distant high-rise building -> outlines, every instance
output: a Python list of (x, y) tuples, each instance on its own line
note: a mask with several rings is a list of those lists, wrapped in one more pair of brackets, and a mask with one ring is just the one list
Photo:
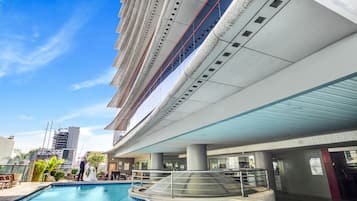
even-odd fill
[(71, 127), (67, 128), (62, 128), (58, 129), (53, 138), (53, 149), (57, 149), (72, 148), (77, 149), (78, 144), (78, 140), (80, 131), (80, 127)]
[(59, 159), (65, 159), (65, 161), (62, 166), (63, 169), (71, 168), (74, 163), (75, 165), (75, 158), (77, 150), (80, 131), (80, 127), (71, 127), (67, 128), (61, 128), (56, 131), (53, 137), (53, 143), (52, 147)]

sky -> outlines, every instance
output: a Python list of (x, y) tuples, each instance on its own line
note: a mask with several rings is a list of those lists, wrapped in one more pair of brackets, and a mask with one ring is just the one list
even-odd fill
[(0, 0), (0, 102), (0, 136), (15, 136), (15, 147), (27, 151), (41, 146), (47, 122), (52, 120), (54, 128), (64, 128), (70, 126), (81, 126), (81, 131), (78, 149), (79, 154), (83, 154), (88, 150), (106, 151), (111, 148), (113, 132), (104, 130), (105, 126), (111, 122), (117, 110), (105, 107), (115, 93), (116, 88), (108, 85), (116, 70), (111, 66), (118, 52), (113, 48), (118, 36), (115, 30), (120, 20), (117, 16), (121, 6), (119, 0), (78, 0), (74, 1), (52, 0), (34, 0), (30, 1), (16, 0)]

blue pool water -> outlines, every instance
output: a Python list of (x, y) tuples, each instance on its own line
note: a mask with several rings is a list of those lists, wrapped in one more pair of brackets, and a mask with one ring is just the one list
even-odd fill
[(53, 186), (49, 188), (43, 190), (28, 198), (23, 199), (23, 201), (136, 201), (138, 200), (128, 197), (128, 189), (130, 188), (130, 184), (99, 184), (97, 185), (82, 185), (60, 186)]

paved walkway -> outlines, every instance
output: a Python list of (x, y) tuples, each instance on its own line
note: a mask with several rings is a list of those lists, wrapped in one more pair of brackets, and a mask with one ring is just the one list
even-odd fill
[(12, 201), (23, 196), (28, 194), (41, 188), (47, 186), (51, 184), (51, 182), (21, 182), (23, 183), (19, 184), (12, 188), (0, 190), (0, 200), (3, 201)]
[[(308, 196), (299, 195), (293, 194), (284, 193), (280, 192), (276, 192), (276, 201), (333, 201), (333, 200), (325, 198), (312, 197)], [(352, 200), (339, 200), (342, 201), (354, 201)]]

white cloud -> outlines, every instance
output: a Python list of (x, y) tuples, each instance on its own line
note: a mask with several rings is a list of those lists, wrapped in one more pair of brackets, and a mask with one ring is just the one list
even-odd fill
[(33, 116), (27, 115), (26, 114), (22, 114), (18, 116), (19, 119), (24, 120), (32, 120), (33, 118)]
[(104, 131), (104, 125), (102, 125), (98, 126), (84, 127), (80, 129), (80, 134), (78, 148), (77, 154), (78, 156), (82, 156), (88, 151), (107, 151), (111, 149), (112, 148), (113, 134), (112, 132)]
[[(43, 130), (32, 130), (34, 131), (30, 131), (18, 132), (13, 134), (15, 137), (15, 148), (20, 149), (24, 152), (28, 152), (29, 150), (38, 148), (42, 147), (42, 144), (44, 139), (45, 131)], [(46, 141), (46, 146), (47, 144), (47, 139)]]
[[(45, 65), (51, 62), (65, 53), (69, 50), (73, 41), (74, 36), (87, 20), (89, 16), (79, 10), (70, 18), (70, 20), (61, 27), (57, 33), (50, 37), (48, 39), (45, 43), (38, 45), (34, 47), (32, 45), (26, 44), (27, 40), (13, 40), (13, 38), (5, 38), (0, 41), (0, 45), (2, 46), (2, 50), (0, 52), (0, 77), (10, 74), (15, 73), (22, 73), (36, 70)], [(40, 36), (39, 32), (35, 32), (33, 36)]]
[(115, 115), (116, 111), (115, 109), (111, 109), (106, 107), (107, 103), (105, 102), (101, 102), (103, 103), (99, 103), (88, 106), (81, 108), (77, 109), (76, 111), (65, 115), (59, 118), (58, 118), (56, 122), (62, 122), (73, 119), (85, 116), (94, 117), (112, 117)]
[(109, 84), (109, 83), (115, 74), (115, 69), (111, 68), (111, 69), (106, 71), (102, 74), (100, 75), (96, 78), (88, 80), (78, 83), (72, 85), (71, 88), (73, 90), (80, 90), (80, 89), (93, 87), (98, 85)]
[(40, 37), (40, 32), (39, 34), (38, 27), (37, 26), (33, 26), (32, 31), (32, 35), (33, 41)]
[(6, 71), (2, 71), (0, 67), (0, 78), (6, 75)]

